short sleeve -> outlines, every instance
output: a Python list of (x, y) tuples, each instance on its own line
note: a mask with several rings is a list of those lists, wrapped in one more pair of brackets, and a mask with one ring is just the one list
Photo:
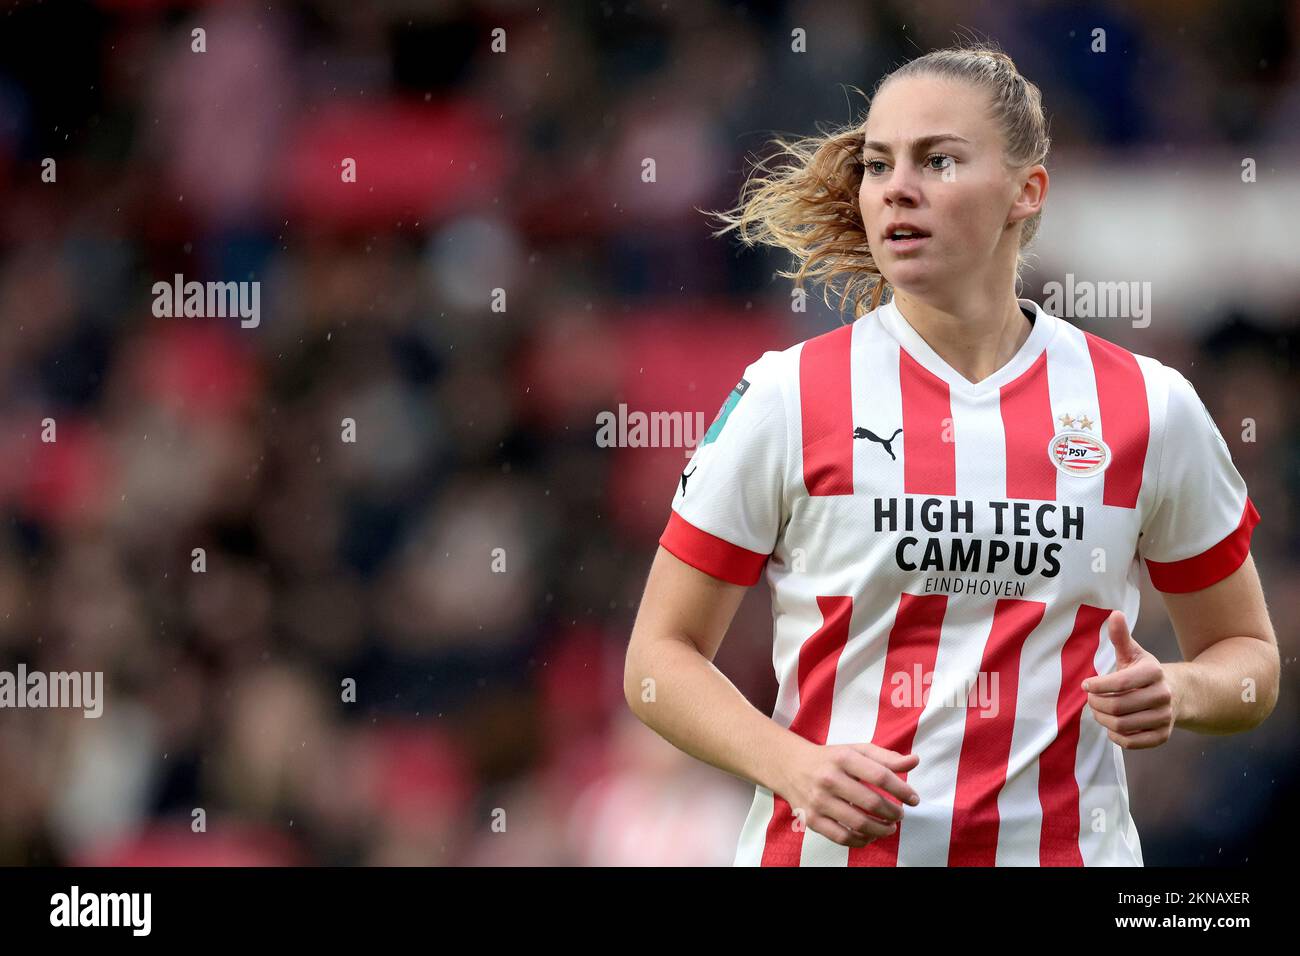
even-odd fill
[(1249, 497), (1244, 480), (1233, 463), (1229, 448), (1192, 384), (1177, 370), (1161, 367), (1168, 380), (1167, 409), (1156, 482), (1156, 499), (1142, 525), (1137, 549), (1146, 562), (1153, 585), (1162, 592), (1183, 593), (1206, 588), (1233, 573), (1245, 560), (1259, 515)]
[(785, 401), (780, 377), (782, 353), (772, 351), (750, 364), (724, 400), (678, 480), (668, 523), (658, 543), (681, 560), (721, 580), (747, 587), (756, 583), (770, 554), (774, 550), (783, 520), (785, 479), (788, 456), (788, 433)]

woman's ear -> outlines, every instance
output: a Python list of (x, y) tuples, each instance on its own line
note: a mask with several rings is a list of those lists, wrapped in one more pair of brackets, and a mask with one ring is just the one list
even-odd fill
[(1040, 164), (1034, 164), (1021, 174), (1021, 189), (1012, 208), (1010, 222), (1016, 222), (1028, 219), (1040, 211), (1046, 201), (1050, 180), (1046, 168)]

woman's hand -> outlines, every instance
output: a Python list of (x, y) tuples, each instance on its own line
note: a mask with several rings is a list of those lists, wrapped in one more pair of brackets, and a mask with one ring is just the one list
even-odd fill
[(895, 833), (904, 810), (899, 803), (882, 795), (881, 790), (904, 802), (915, 805), (920, 801), (914, 789), (896, 774), (912, 770), (920, 761), (915, 754), (904, 755), (867, 743), (820, 745), (799, 738), (790, 757), (783, 762), (783, 779), (775, 791), (789, 803), (797, 820), (802, 819), (804, 825), (838, 844), (850, 847), (864, 847), (875, 839)]
[(1154, 655), (1140, 647), (1130, 634), (1123, 613), (1115, 610), (1107, 619), (1108, 635), (1115, 648), (1117, 661), (1115, 670), (1109, 674), (1091, 677), (1083, 682), (1082, 687), (1088, 694), (1087, 701), (1098, 723), (1107, 729), (1109, 738), (1125, 749), (1146, 749), (1161, 745), (1170, 738), (1175, 723), (1176, 705), (1173, 688), (1163, 666)]

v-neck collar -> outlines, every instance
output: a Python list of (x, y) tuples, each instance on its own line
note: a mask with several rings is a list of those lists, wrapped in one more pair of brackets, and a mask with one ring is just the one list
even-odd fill
[(998, 389), (1023, 373), (1036, 361), (1056, 331), (1058, 320), (1041, 309), (1037, 302), (1023, 297), (1017, 300), (1023, 310), (1033, 311), (1034, 318), (1030, 334), (1015, 355), (999, 369), (978, 382), (972, 382), (953, 368), (939, 356), (903, 316), (892, 298), (878, 308), (878, 316), (883, 326), (920, 365), (947, 383), (952, 391), (974, 396)]

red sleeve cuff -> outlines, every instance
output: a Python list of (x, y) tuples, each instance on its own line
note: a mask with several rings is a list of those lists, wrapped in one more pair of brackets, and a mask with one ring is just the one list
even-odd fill
[(1152, 583), (1158, 590), (1168, 593), (1185, 593), (1203, 589), (1225, 578), (1240, 567), (1249, 553), (1252, 532), (1261, 517), (1248, 496), (1238, 527), (1219, 542), (1200, 554), (1173, 562), (1146, 561)]
[(712, 576), (732, 584), (751, 586), (756, 583), (769, 556), (740, 547), (696, 527), (672, 510), (666, 527), (659, 540), (659, 544), (682, 561)]

